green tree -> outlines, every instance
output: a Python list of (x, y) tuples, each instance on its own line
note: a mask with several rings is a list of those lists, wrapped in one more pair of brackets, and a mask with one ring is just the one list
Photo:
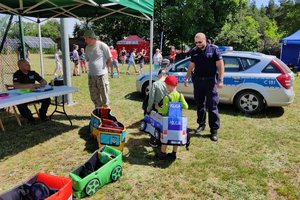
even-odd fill
[(279, 27), (279, 30), (284, 33), (284, 37), (285, 36), (289, 35), (296, 31), (300, 29), (300, 1), (298, 0), (294, 1), (290, 0), (281, 0), (280, 2), (280, 6), (278, 10), (278, 16), (274, 19), (276, 20)]
[(263, 26), (263, 31), (261, 35), (261, 39), (260, 43), (261, 43), (259, 50), (260, 51), (269, 54), (275, 55), (279, 55), (280, 51), (280, 39), (282, 38), (283, 34), (279, 32), (278, 26), (274, 20), (272, 21), (270, 20), (266, 22), (264, 28)]
[(186, 1), (178, 0), (174, 0), (174, 5), (167, 5), (163, 11), (164, 15), (163, 19), (165, 24), (164, 25), (164, 31), (166, 35), (167, 40), (171, 44), (175, 44), (176, 47), (179, 44), (186, 43), (192, 45), (194, 35), (198, 32), (202, 32), (206, 34), (210, 38), (215, 38), (218, 34), (225, 23), (227, 18), (230, 14), (234, 16), (239, 10), (247, 6), (248, 0), (225, 0), (221, 1), (215, 0), (184, 0)]
[(276, 18), (278, 13), (277, 10), (278, 12), (278, 6), (276, 5), (274, 0), (270, 0), (268, 6), (266, 8), (266, 14), (268, 17), (268, 18), (272, 20)]
[[(241, 10), (240, 12), (235, 15), (236, 16), (230, 15), (228, 18), (228, 22), (222, 27), (221, 31), (217, 37), (216, 38), (216, 44), (221, 45), (227, 45), (232, 46), (236, 50), (242, 50), (255, 51), (259, 48), (259, 44), (260, 40), (258, 32), (259, 24), (252, 16), (245, 14), (246, 12), (245, 10)], [(242, 19), (244, 20), (239, 20)]]
[(128, 36), (129, 35), (138, 35), (139, 37), (149, 39), (150, 34), (149, 27), (150, 24), (149, 21), (143, 20), (136, 18), (123, 15), (125, 16), (121, 16), (104, 18), (94, 21), (96, 22), (91, 23), (90, 27), (94, 30), (95, 30), (96, 34), (99, 35), (100, 39), (105, 42), (112, 45), (116, 45), (116, 42), (121, 39)]
[(41, 33), (43, 37), (48, 37), (52, 39), (53, 41), (57, 41), (60, 37), (60, 24), (57, 20), (53, 19), (52, 20), (48, 20), (46, 23), (41, 26)]
[[(38, 30), (37, 25), (36, 23), (28, 22), (23, 22), (24, 34), (26, 36), (38, 36)], [(19, 22), (17, 22), (12, 24), (8, 33), (8, 37), (13, 38), (19, 38), (20, 36), (19, 26)]]

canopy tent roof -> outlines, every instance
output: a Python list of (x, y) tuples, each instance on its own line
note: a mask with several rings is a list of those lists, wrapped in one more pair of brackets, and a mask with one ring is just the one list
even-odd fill
[(144, 42), (149, 43), (149, 42), (141, 38), (136, 35), (130, 35), (125, 39), (121, 40), (116, 43), (119, 44), (138, 44), (142, 42), (142, 43)]
[(300, 29), (291, 35), (287, 37), (282, 39), (282, 42), (284, 45), (289, 44), (300, 44)]
[(40, 18), (59, 18), (70, 17), (74, 18), (85, 17), (93, 17), (92, 20), (94, 20), (112, 15), (113, 14), (119, 14), (132, 16), (150, 20), (153, 15), (154, 5), (154, 0), (89, 0), (0, 0), (0, 13), (3, 13), (16, 15), (33, 17)]

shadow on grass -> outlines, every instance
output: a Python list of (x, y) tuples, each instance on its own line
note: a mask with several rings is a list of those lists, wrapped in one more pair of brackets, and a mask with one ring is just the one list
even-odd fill
[[(68, 115), (71, 121), (74, 120), (90, 120), (90, 116), (86, 115), (87, 116), (79, 115)], [(68, 122), (68, 118), (63, 114), (59, 113), (54, 113), (54, 115), (50, 118), (55, 121), (59, 120), (57, 121), (62, 120), (67, 120)]]
[[(124, 154), (123, 157), (124, 162), (127, 162), (131, 164), (144, 165), (162, 168), (166, 168), (174, 161), (172, 160), (166, 160), (162, 161), (157, 159), (154, 155), (150, 155), (146, 148), (146, 147), (150, 147), (148, 143), (150, 139), (146, 138), (129, 138), (126, 142), (125, 146), (128, 148), (128, 152), (125, 156)], [(81, 138), (86, 141), (84, 150), (88, 152), (88, 153), (92, 153), (99, 148), (96, 140), (91, 137), (89, 130), (89, 126), (84, 126), (86, 127), (82, 127), (79, 131), (80, 138)], [(137, 135), (141, 135), (141, 133), (131, 133), (129, 134)], [(154, 148), (155, 153), (159, 149), (155, 148)]]
[[(143, 118), (140, 119), (140, 120), (133, 123), (126, 127), (128, 129), (138, 129), (139, 130), (141, 122), (143, 121)], [(141, 135), (139, 133), (130, 133), (134, 135), (138, 134)]]
[[(259, 113), (255, 115), (251, 115), (240, 112), (234, 105), (230, 104), (219, 104), (219, 112), (220, 114), (224, 114), (236, 116), (242, 116), (254, 118), (266, 118), (266, 117), (270, 118), (274, 118), (281, 117), (284, 113), (284, 109), (281, 107), (269, 107), (265, 109), (264, 109)], [(125, 98), (130, 100), (139, 101), (142, 103), (142, 102), (144, 99), (141, 94), (140, 92), (133, 92), (126, 95), (125, 94)], [(186, 98), (186, 102), (187, 102), (189, 106), (189, 110), (197, 110), (196, 104), (193, 98)]]
[(96, 139), (92, 138), (92, 137), (90, 133), (89, 126), (86, 126), (82, 127), (79, 131), (80, 138), (81, 138), (86, 141), (85, 145), (85, 149), (83, 149), (89, 153), (93, 153), (95, 150), (99, 149), (98, 144)]
[(137, 92), (132, 92), (126, 95), (125, 94), (125, 98), (131, 100), (138, 101), (142, 102), (144, 99), (144, 97), (142, 97), (141, 93), (136, 91)]
[(77, 126), (70, 126), (69, 124), (65, 124), (55, 121), (42, 122), (38, 120), (36, 125), (31, 125), (27, 124), (22, 121), (23, 126), (19, 127), (16, 123), (11, 124), (5, 128), (8, 130), (4, 133), (1, 133), (0, 147), (0, 160), (8, 156), (12, 156), (18, 154), (18, 153), (44, 142), (65, 132), (78, 128)]
[[(170, 166), (174, 161), (175, 160), (168, 160), (170, 159), (164, 160), (160, 160), (157, 158), (152, 154), (150, 155), (146, 148), (148, 146), (149, 148), (149, 143), (148, 145), (149, 139), (147, 138), (130, 138), (126, 143), (126, 147), (128, 148), (128, 152), (125, 156), (124, 154), (123, 157), (124, 162), (127, 162), (131, 164), (138, 165), (143, 165), (157, 167), (162, 168), (166, 168)], [(159, 147), (155, 148), (153, 148), (154, 152), (157, 152), (159, 149)]]

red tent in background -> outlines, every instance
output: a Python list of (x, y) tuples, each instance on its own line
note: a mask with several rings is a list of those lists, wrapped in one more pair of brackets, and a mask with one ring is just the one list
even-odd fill
[(150, 44), (150, 42), (145, 40), (141, 38), (136, 35), (130, 35), (125, 39), (121, 40), (117, 42), (117, 48), (119, 53), (125, 46), (125, 48), (127, 52), (128, 53), (132, 52), (135, 47), (136, 49), (138, 54), (142, 49), (144, 49), (146, 50), (146, 54), (145, 58), (146, 62), (149, 58)]

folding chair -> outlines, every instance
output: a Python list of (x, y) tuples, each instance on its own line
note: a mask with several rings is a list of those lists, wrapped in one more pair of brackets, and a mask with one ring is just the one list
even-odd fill
[[(1, 109), (1, 110), (5, 110), (6, 113), (7, 111), (7, 116), (10, 117), (10, 110), (14, 111), (13, 112), (13, 114), (15, 117), (19, 126), (22, 126), (20, 119), (17, 112), (16, 107), (15, 105), (11, 106), (10, 106), (6, 108)], [(2, 131), (6, 131), (5, 130), (1, 117), (0, 118), (0, 127)], [(11, 89), (11, 85), (8, 85), (6, 84), (4, 85), (6, 90), (7, 90)]]

